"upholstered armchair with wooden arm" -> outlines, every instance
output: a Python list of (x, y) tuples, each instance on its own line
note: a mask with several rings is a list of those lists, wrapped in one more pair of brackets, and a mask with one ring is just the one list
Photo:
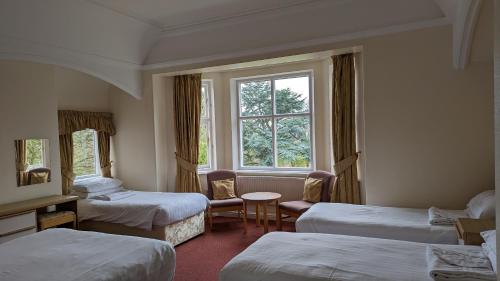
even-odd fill
[[(218, 170), (207, 173), (207, 181), (208, 185), (207, 196), (210, 201), (210, 205), (208, 209), (208, 217), (210, 229), (212, 228), (213, 220), (213, 212), (220, 212), (237, 211), (240, 217), (244, 211), (244, 204), (243, 199), (238, 197), (237, 176), (234, 171), (226, 170)], [(213, 182), (218, 181), (225, 180), (229, 179), (233, 179), (234, 187), (235, 198), (216, 200), (218, 199), (214, 199), (214, 189)]]
[[(282, 202), (279, 205), (279, 211), (280, 215), (278, 216), (279, 224), (279, 230), (281, 230), (281, 214), (291, 217), (297, 218), (311, 207), (314, 203), (303, 200), (296, 201), (292, 201)], [(321, 171), (315, 171), (308, 174), (307, 178), (322, 179), (320, 202), (330, 202), (330, 196), (334, 182), (335, 176), (329, 172)]]

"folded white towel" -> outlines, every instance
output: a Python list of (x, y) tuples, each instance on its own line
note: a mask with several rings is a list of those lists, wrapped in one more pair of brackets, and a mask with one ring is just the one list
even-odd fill
[(94, 197), (94, 199), (98, 200), (107, 201), (115, 201), (127, 198), (135, 195), (133, 191), (127, 190), (129, 191), (124, 191), (107, 194), (102, 195)]
[(440, 245), (439, 247), (435, 245), (429, 245), (427, 248), (427, 259), (429, 275), (436, 281), (446, 280), (467, 281), (496, 281), (496, 275), (492, 269), (489, 261), (480, 247), (460, 247), (448, 245)]
[(443, 210), (435, 207), (428, 208), (429, 222), (432, 225), (454, 225), (457, 219), (462, 217), (466, 217), (465, 213), (460, 211)]
[(82, 199), (93, 199), (98, 196), (105, 195), (117, 192), (123, 191), (125, 190), (121, 187), (117, 187), (115, 188), (107, 189), (102, 191), (94, 192), (83, 192), (75, 190), (74, 189), (71, 193), (72, 195), (76, 195)]

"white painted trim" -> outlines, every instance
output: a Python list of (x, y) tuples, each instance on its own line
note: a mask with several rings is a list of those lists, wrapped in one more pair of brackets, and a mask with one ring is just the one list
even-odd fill
[(296, 42), (268, 47), (258, 48), (239, 51), (185, 59), (166, 61), (168, 62), (148, 64), (143, 66), (143, 70), (151, 70), (197, 64), (220, 60), (223, 60), (253, 56), (289, 50), (318, 46), (352, 40), (378, 36), (414, 30), (451, 24), (448, 18), (440, 18), (431, 20), (408, 24), (399, 25), (388, 27), (352, 33)]
[(456, 19), (454, 24), (453, 53), (453, 60), (455, 68), (463, 70), (469, 62), (471, 49), (473, 43), (475, 27), (479, 16), (482, 0), (461, 0), (458, 3)]

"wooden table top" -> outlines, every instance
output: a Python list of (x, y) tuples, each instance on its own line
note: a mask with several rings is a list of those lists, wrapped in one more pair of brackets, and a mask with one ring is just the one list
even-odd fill
[(68, 195), (53, 195), (55, 196), (50, 196), (38, 198), (17, 202), (0, 205), (0, 217), (23, 212), (53, 205), (65, 203), (78, 200), (79, 198), (78, 196)]
[(268, 192), (253, 192), (251, 193), (247, 193), (242, 195), (241, 197), (243, 200), (252, 201), (269, 201), (281, 199), (282, 195), (278, 193)]

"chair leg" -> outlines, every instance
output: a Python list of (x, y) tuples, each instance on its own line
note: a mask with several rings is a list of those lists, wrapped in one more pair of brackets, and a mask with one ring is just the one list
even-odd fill
[(210, 230), (212, 230), (213, 222), (212, 214), (212, 210), (209, 206), (208, 213), (209, 226)]
[(278, 231), (282, 231), (282, 224), (281, 215), (281, 211), (279, 207), (279, 202), (277, 202), (276, 205), (276, 219), (277, 229)]

